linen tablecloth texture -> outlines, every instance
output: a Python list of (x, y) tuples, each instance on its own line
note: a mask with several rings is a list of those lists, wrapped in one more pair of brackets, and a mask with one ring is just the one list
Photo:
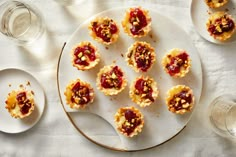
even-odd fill
[[(220, 94), (236, 92), (236, 64), (235, 60), (236, 56), (235, 52), (236, 48), (236, 44), (224, 45), (217, 45), (209, 43), (198, 35), (192, 24), (190, 16), (190, 6), (191, 0), (138, 0), (134, 1), (124, 0), (88, 0), (76, 6), (70, 7), (65, 7), (61, 6), (53, 0), (30, 0), (40, 11), (44, 18), (47, 31), (45, 41), (39, 41), (27, 47), (19, 47), (13, 44), (1, 35), (0, 40), (1, 53), (0, 54), (0, 68), (19, 68), (28, 71), (37, 78), (44, 88), (46, 95), (46, 107), (43, 116), (36, 126), (26, 132), (18, 134), (12, 134), (0, 133), (0, 157), (17, 156), (31, 157), (52, 156), (94, 156), (98, 157), (111, 156), (146, 156), (171, 157), (175, 156), (186, 157), (232, 157), (236, 156), (236, 142), (231, 141), (218, 136), (211, 130), (209, 125), (206, 120), (206, 110), (212, 99)], [(160, 12), (171, 19), (185, 30), (189, 35), (198, 50), (202, 62), (203, 80), (203, 84), (202, 95), (199, 103), (196, 108), (192, 118), (185, 129), (177, 136), (170, 141), (160, 146), (145, 151), (137, 152), (119, 152), (106, 149), (94, 144), (81, 135), (72, 125), (63, 110), (58, 96), (56, 78), (57, 64), (62, 45), (83, 21), (89, 17), (104, 10), (119, 6), (127, 6), (129, 5), (139, 5), (149, 7)]]

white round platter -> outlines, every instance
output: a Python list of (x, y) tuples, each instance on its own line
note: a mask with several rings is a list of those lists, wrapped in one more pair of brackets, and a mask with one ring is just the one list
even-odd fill
[[(121, 25), (121, 21), (127, 8), (116, 8), (99, 13), (92, 17), (79, 26), (67, 42), (61, 54), (58, 64), (57, 78), (58, 80), (58, 88), (63, 108), (74, 126), (86, 137), (90, 140), (105, 147), (117, 150), (132, 151), (147, 149), (161, 144), (169, 140), (179, 133), (187, 124), (193, 112), (182, 115), (177, 115), (169, 112), (165, 103), (166, 92), (175, 85), (182, 84), (187, 85), (193, 89), (195, 97), (195, 105), (197, 105), (201, 94), (202, 86), (202, 72), (200, 59), (196, 50), (189, 37), (181, 28), (168, 18), (155, 11), (147, 9), (152, 17), (152, 31), (146, 37), (138, 39), (133, 39), (123, 32)], [(159, 97), (150, 107), (142, 108), (132, 102), (129, 96), (129, 88), (131, 81), (143, 73), (137, 73), (131, 68), (127, 64), (124, 57), (128, 47), (137, 40), (149, 42), (156, 49), (156, 62), (150, 71), (144, 74), (152, 77), (157, 81), (160, 92)], [(96, 88), (96, 77), (99, 69), (106, 65), (114, 64), (120, 66), (125, 73), (128, 83), (124, 91), (116, 96), (106, 96)], [(119, 107), (134, 106), (139, 109), (144, 114), (145, 124), (142, 133), (132, 138), (127, 138), (116, 131), (116, 127), (114, 123), (114, 115)], [(69, 82), (78, 78), (89, 83), (95, 90), (95, 99), (93, 103), (88, 106), (86, 110), (81, 111), (72, 109), (66, 104), (64, 93), (66, 87)], [(95, 41), (90, 37), (88, 29), (89, 22), (97, 16), (103, 17), (108, 16), (117, 22), (120, 29), (120, 37), (117, 42), (109, 46), (105, 46)], [(181, 48), (186, 50), (189, 54), (192, 60), (192, 65), (191, 70), (186, 77), (179, 79), (173, 78), (166, 74), (163, 69), (161, 63), (162, 58), (171, 48)], [(99, 49), (101, 56), (101, 62), (94, 68), (87, 71), (80, 71), (73, 67), (71, 61), (71, 49), (81, 41), (90, 41)]]

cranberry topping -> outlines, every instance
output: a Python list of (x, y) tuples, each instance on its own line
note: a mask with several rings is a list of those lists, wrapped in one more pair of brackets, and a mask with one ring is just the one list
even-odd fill
[(148, 99), (153, 102), (154, 102), (154, 98), (152, 96), (153, 91), (151, 87), (151, 83), (150, 85), (149, 82), (145, 80), (141, 79), (140, 79), (136, 82), (135, 87), (136, 91), (137, 89), (137, 94), (141, 95), (145, 95), (144, 96), (143, 98)]
[(110, 42), (113, 34), (117, 33), (118, 29), (116, 24), (112, 21), (114, 20), (106, 20), (101, 24), (97, 22), (93, 22), (92, 27), (93, 27), (92, 29), (95, 33), (97, 37), (101, 38), (104, 42)]
[(80, 105), (84, 105), (88, 103), (90, 100), (90, 91), (88, 87), (86, 86), (81, 85), (80, 82), (78, 82), (73, 86), (72, 91), (73, 93), (71, 99), (72, 102)]
[(20, 92), (22, 93), (18, 93), (16, 97), (16, 98), (18, 102), (18, 103), (23, 104), (25, 102), (26, 98), (26, 92)]
[(143, 34), (143, 28), (147, 26), (147, 21), (146, 17), (141, 9), (137, 8), (134, 9), (134, 10), (130, 12), (130, 17), (129, 22), (132, 24), (132, 28), (131, 26), (130, 30), (133, 35), (139, 35)]
[(170, 55), (167, 57), (171, 58), (171, 59), (170, 63), (166, 65), (167, 70), (168, 68), (168, 73), (172, 76), (180, 72), (180, 68), (184, 66), (182, 65), (185, 65), (185, 61), (187, 61), (189, 56), (186, 52), (184, 52), (174, 57)]
[(74, 52), (75, 60), (74, 58), (74, 63), (77, 64), (87, 66), (89, 65), (89, 62), (94, 61), (96, 58), (95, 53), (95, 49), (89, 44), (87, 45), (85, 45), (81, 47), (77, 47)]
[(123, 81), (122, 76), (123, 78), (123, 72), (117, 67), (119, 66), (114, 66), (116, 67), (112, 67), (114, 68), (109, 72), (102, 74), (101, 78), (100, 82), (101, 80), (101, 86), (104, 88), (113, 88), (120, 89), (122, 85)]
[(127, 134), (129, 135), (134, 131), (137, 126), (141, 124), (141, 120), (136, 114), (136, 113), (131, 110), (127, 109), (128, 110), (124, 111), (124, 114), (126, 121), (130, 124), (128, 125), (127, 126), (125, 122), (122, 126), (122, 127)]
[[(228, 32), (234, 29), (235, 27), (234, 21), (231, 19), (224, 16), (218, 19), (216, 19), (215, 24), (211, 24), (208, 29), (208, 31), (211, 33), (209, 34), (220, 35), (224, 33), (224, 32)], [(224, 23), (222, 22), (223, 20), (224, 22)]]
[(28, 113), (30, 108), (31, 108), (31, 104), (29, 100), (27, 100), (23, 106), (22, 106), (20, 110), (22, 114), (27, 114)]
[(32, 104), (30, 102), (27, 98), (26, 96), (26, 92), (22, 92), (18, 94), (17, 94), (16, 98), (19, 104), (20, 110), (22, 114), (27, 114), (28, 113), (30, 108), (31, 108)]
[(180, 98), (181, 100), (185, 100), (184, 104), (185, 103), (187, 103), (191, 104), (192, 102), (192, 95), (187, 92), (189, 91), (184, 90), (182, 91), (174, 96), (174, 97), (170, 102), (171, 105), (172, 103), (173, 107), (175, 107), (176, 110), (181, 110), (183, 108), (182, 105), (183, 103), (180, 101), (178, 101), (177, 103), (176, 98)]
[(151, 66), (151, 60), (152, 58), (150, 50), (146, 47), (142, 45), (138, 45), (136, 49), (136, 52), (134, 58), (137, 64), (137, 67), (144, 72), (146, 72)]

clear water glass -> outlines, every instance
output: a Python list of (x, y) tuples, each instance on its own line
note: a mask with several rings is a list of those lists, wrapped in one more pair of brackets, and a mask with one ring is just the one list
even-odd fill
[(42, 18), (37, 10), (31, 6), (22, 2), (16, 1), (6, 1), (0, 4), (0, 30), (2, 34), (15, 41), (19, 44), (22, 45), (31, 43), (37, 39), (42, 35), (44, 31), (44, 27)]
[(223, 95), (218, 97), (213, 100), (208, 109), (208, 115), (209, 121), (214, 131), (218, 134), (222, 136), (230, 138), (235, 138), (236, 140), (236, 95), (232, 95), (228, 94), (229, 95)]

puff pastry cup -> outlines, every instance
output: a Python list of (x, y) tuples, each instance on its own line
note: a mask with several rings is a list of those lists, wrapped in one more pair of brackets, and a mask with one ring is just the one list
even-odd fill
[(88, 28), (89, 28), (91, 37), (95, 40), (103, 44), (108, 45), (109, 45), (116, 42), (119, 36), (119, 28), (115, 21), (113, 19), (106, 17), (98, 17), (91, 21), (91, 22)]
[(151, 28), (151, 18), (149, 14), (148, 10), (143, 9), (140, 7), (137, 7), (133, 8), (129, 8), (126, 12), (124, 18), (122, 22), (122, 26), (124, 30), (124, 32), (128, 34), (130, 36), (135, 38), (139, 38), (145, 36), (150, 32)]
[(119, 132), (127, 137), (131, 138), (132, 137), (139, 134), (141, 132), (144, 125), (144, 117), (143, 115), (137, 108), (133, 107), (123, 107), (119, 109), (118, 110), (115, 115), (114, 118), (115, 124), (116, 122), (117, 129)]
[(206, 4), (211, 8), (218, 8), (226, 4), (227, 2), (228, 4), (228, 0), (205, 0)]
[(72, 56), (72, 61), (71, 61), (73, 66), (77, 68), (79, 70), (87, 70), (92, 68), (96, 66), (100, 60), (100, 55), (96, 47), (89, 42), (88, 41), (85, 41), (81, 42), (73, 48), (71, 52)]
[(175, 48), (171, 50), (163, 57), (162, 61), (162, 65), (164, 69), (170, 76), (175, 77), (183, 77), (189, 72), (191, 65), (191, 60), (188, 54), (185, 50), (177, 48)]
[(96, 79), (97, 88), (101, 91), (106, 95), (116, 95), (119, 93), (126, 87), (127, 83), (126, 79), (125, 78), (124, 73), (121, 69), (121, 68), (116, 65), (107, 65), (109, 66), (104, 66), (99, 72), (97, 75), (97, 81)]
[(6, 108), (11, 115), (12, 117), (21, 119), (26, 117), (30, 115), (34, 110), (35, 106), (34, 95), (33, 91), (28, 90), (24, 89), (21, 89), (17, 90), (13, 90), (9, 93), (5, 102), (6, 104), (5, 108)]
[(157, 88), (157, 84), (154, 79), (147, 76), (146, 77), (142, 76), (141, 76), (137, 78), (131, 83), (130, 90), (129, 94), (132, 101), (139, 105), (141, 107), (145, 107), (151, 105), (155, 100), (158, 96), (159, 92)]
[(68, 105), (73, 109), (84, 109), (88, 104), (93, 102), (94, 98), (94, 91), (90, 84), (86, 82), (79, 80), (81, 79), (77, 79), (72, 81), (67, 85), (67, 86), (64, 93), (66, 100), (67, 105)]
[(211, 15), (208, 20), (206, 24), (207, 30), (211, 36), (215, 39), (219, 40), (220, 41), (224, 41), (230, 38), (235, 32), (235, 24), (234, 20), (231, 15), (230, 15), (226, 13), (221, 11), (222, 12), (216, 12)]
[(174, 113), (179, 114), (185, 114), (186, 112), (190, 112), (192, 110), (194, 103), (194, 98), (195, 100), (192, 89), (190, 87), (183, 85), (178, 85), (173, 87), (167, 92), (166, 103), (168, 107), (168, 110)]
[(130, 66), (137, 72), (141, 71), (142, 72), (147, 72), (152, 67), (156, 60), (156, 54), (154, 49), (150, 44), (146, 42), (136, 41), (135, 43), (131, 45), (128, 49), (128, 51), (126, 54), (126, 60), (128, 65)]

